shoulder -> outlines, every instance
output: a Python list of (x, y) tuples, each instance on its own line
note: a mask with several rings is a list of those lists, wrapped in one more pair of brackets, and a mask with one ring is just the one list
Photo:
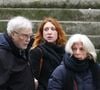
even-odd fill
[(57, 89), (62, 90), (63, 90), (64, 79), (65, 75), (65, 71), (62, 70), (64, 70), (64, 66), (63, 65), (59, 65), (54, 71), (49, 79), (48, 86), (48, 90), (59, 90)]
[(4, 34), (2, 33), (0, 33), (0, 43), (3, 42), (5, 42)]
[(100, 68), (100, 62), (98, 65), (98, 68)]
[(53, 70), (52, 76), (56, 78), (65, 78), (65, 77), (67, 73), (67, 71), (64, 65), (62, 64), (58, 66), (57, 67), (54, 71)]
[(65, 79), (68, 79), (72, 77), (73, 77), (74, 72), (68, 68), (67, 69), (63, 61), (62, 62), (59, 66), (55, 67), (57, 68), (53, 71), (52, 75), (53, 77), (63, 79), (61, 80)]
[[(65, 90), (66, 90), (66, 85), (69, 85), (70, 81), (70, 77), (68, 76), (69, 74), (69, 70), (67, 70), (65, 66), (63, 65), (65, 64), (62, 64), (58, 66), (53, 72), (50, 78), (49, 77), (49, 81), (48, 88), (50, 88), (50, 90), (58, 90), (59, 87), (59, 90)], [(65, 89), (64, 89), (64, 88), (65, 88)]]
[(29, 53), (30, 53), (29, 56), (30, 54), (30, 58), (33, 62), (34, 59), (35, 61), (40, 60), (41, 56), (42, 56), (42, 52), (40, 48), (38, 47), (31, 49)]
[(94, 66), (94, 67), (96, 70), (100, 70), (100, 64), (99, 63), (95, 63)]
[(35, 47), (37, 48), (32, 48), (30, 49), (30, 53), (41, 53), (41, 48), (39, 47)]
[(100, 64), (97, 64), (97, 68), (100, 74)]
[[(94, 76), (96, 76), (96, 78), (100, 77), (100, 64), (97, 63), (95, 63), (91, 65), (91, 70)], [(99, 79), (100, 79), (100, 78)]]

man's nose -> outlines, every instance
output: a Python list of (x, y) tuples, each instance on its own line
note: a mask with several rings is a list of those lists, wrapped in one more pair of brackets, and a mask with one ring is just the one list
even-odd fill
[(81, 52), (80, 51), (78, 48), (76, 51), (77, 54)]

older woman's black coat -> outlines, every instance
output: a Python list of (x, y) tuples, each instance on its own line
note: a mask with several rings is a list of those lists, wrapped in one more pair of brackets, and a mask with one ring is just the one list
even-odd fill
[[(30, 58), (32, 66), (33, 73), (36, 79), (38, 79), (39, 83), (39, 87), (38, 90), (47, 90), (48, 80), (50, 76), (53, 71), (61, 62), (64, 52), (64, 46), (59, 46), (55, 44), (49, 43), (46, 42), (46, 43), (41, 44), (40, 46), (35, 48), (36, 49), (32, 49), (30, 53)], [(41, 71), (40, 70), (40, 62), (41, 58), (43, 59)]]
[[(83, 89), (82, 86), (78, 86), (77, 82), (74, 81), (76, 81), (76, 77), (75, 76), (79, 77), (79, 75), (83, 76), (82, 75), (86, 77), (88, 79), (84, 79), (85, 84), (84, 82), (85, 87), (84, 87), (85, 89), (84, 90), (100, 90), (100, 65), (96, 63), (95, 63), (91, 60), (81, 61), (77, 60), (79, 61), (75, 61), (75, 58), (73, 58), (66, 54), (64, 57), (62, 64), (58, 66), (52, 74), (49, 80), (48, 89), (49, 90), (83, 90)], [(89, 69), (91, 72), (90, 74), (88, 71)], [(92, 77), (92, 78), (89, 77), (93, 76)], [(93, 83), (91, 82), (92, 80), (93, 82)], [(80, 89), (77, 88), (82, 88)], [(80, 63), (82, 64), (79, 64)]]
[(27, 55), (27, 54), (29, 54), (24, 51), (17, 48), (12, 41), (10, 37), (6, 34), (1, 34), (0, 37), (0, 90), (34, 90), (33, 83), (33, 79), (31, 69), (29, 63)]

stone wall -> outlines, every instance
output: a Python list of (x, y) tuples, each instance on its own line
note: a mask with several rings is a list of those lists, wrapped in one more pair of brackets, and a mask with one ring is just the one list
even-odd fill
[(33, 31), (36, 32), (38, 23), (40, 23), (43, 18), (46, 17), (50, 16), (55, 18), (58, 19), (61, 24), (62, 24), (63, 28), (67, 34), (68, 36), (76, 33), (80, 33), (88, 35), (89, 37), (93, 42), (95, 46), (97, 51), (100, 51), (100, 41), (99, 43), (100, 37), (100, 0), (0, 0), (0, 32), (4, 32), (6, 29), (6, 25), (9, 19), (15, 16), (21, 15), (19, 16), (24, 16), (32, 20), (34, 26)]
[(0, 5), (6, 5), (11, 4), (9, 5), (21, 4), (26, 4), (31, 3), (36, 1), (38, 0), (0, 0)]
[(36, 6), (41, 7), (62, 7), (66, 8), (64, 7), (74, 8), (72, 7), (77, 8), (81, 7), (84, 8), (88, 8), (86, 7), (90, 8), (88, 7), (93, 8), (98, 8), (99, 7), (100, 9), (100, 0), (0, 0), (0, 6), (5, 6), (10, 5), (12, 6), (16, 5), (20, 5), (25, 4), (23, 5), (27, 4), (25, 5), (31, 5), (29, 4), (33, 5), (34, 8), (35, 6), (38, 7)]

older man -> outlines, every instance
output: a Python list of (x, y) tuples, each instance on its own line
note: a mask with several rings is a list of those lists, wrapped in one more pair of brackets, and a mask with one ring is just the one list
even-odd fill
[(16, 16), (18, 17), (15, 17), (10, 20), (9, 21), (7, 25), (7, 32), (3, 34), (0, 35), (0, 90), (34, 90), (33, 83), (33, 79), (29, 63), (28, 59), (28, 55), (27, 48), (31, 39), (33, 36), (32, 27), (32, 23), (27, 18), (20, 16)]

